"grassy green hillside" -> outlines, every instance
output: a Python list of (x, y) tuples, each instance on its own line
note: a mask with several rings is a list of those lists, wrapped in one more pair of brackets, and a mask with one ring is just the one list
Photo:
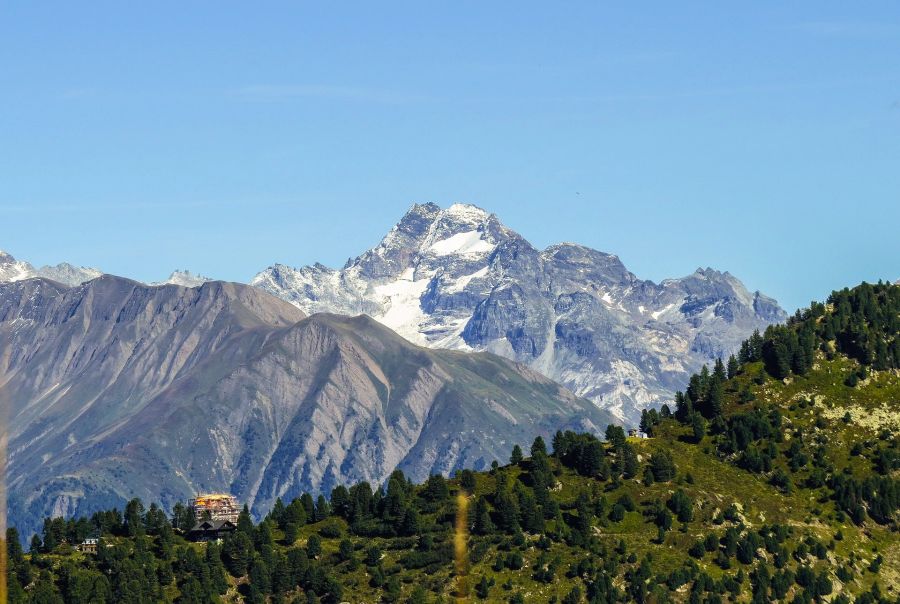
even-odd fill
[[(900, 286), (865, 285), (833, 294), (826, 304), (815, 304), (783, 326), (753, 335), (737, 357), (696, 375), (672, 407), (645, 414), (642, 425), (651, 438), (626, 438), (620, 428), (610, 428), (603, 443), (590, 435), (559, 433), (551, 444), (538, 440), (523, 455), (486, 473), (464, 471), (451, 480), (433, 476), (425, 485), (413, 485), (397, 472), (382, 490), (365, 484), (335, 489), (328, 501), (307, 496), (277, 507), (257, 526), (244, 515), (235, 534), (220, 545), (189, 544), (178, 534), (190, 523), (180, 508), (172, 522), (156, 508), (145, 511), (134, 501), (123, 514), (111, 512), (78, 521), (48, 520), (44, 533), (24, 554), (15, 533), (8, 535), (10, 602), (147, 602), (171, 600), (189, 602), (450, 602), (456, 600), (502, 602), (762, 602), (767, 601), (900, 602), (900, 447)], [(104, 533), (98, 556), (77, 553), (69, 546), (94, 529)]]

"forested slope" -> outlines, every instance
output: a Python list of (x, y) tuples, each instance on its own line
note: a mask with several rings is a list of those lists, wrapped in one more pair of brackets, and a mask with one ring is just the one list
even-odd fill
[[(680, 602), (767, 601), (896, 602), (900, 583), (900, 536), (898, 530), (900, 452), (895, 438), (900, 425), (900, 286), (866, 285), (834, 293), (825, 304), (814, 304), (783, 325), (752, 336), (738, 356), (695, 375), (670, 409), (646, 413), (641, 423), (651, 438), (626, 438), (620, 428), (608, 428), (605, 443), (585, 434), (561, 431), (549, 444), (537, 438), (525, 452), (515, 449), (509, 463), (486, 472), (463, 471), (450, 480), (437, 476), (415, 486), (397, 471), (382, 489), (363, 483), (334, 489), (329, 500), (305, 496), (288, 503), (278, 502), (266, 520), (256, 526), (243, 514), (237, 532), (219, 545), (190, 544), (179, 535), (191, 523), (180, 507), (172, 521), (154, 507), (146, 511), (135, 500), (123, 514), (113, 511), (77, 521), (49, 520), (27, 554), (18, 549), (16, 534), (9, 535), (11, 601), (67, 601), (434, 602), (455, 600), (510, 602)], [(70, 545), (96, 529), (104, 534), (97, 557), (74, 553)]]

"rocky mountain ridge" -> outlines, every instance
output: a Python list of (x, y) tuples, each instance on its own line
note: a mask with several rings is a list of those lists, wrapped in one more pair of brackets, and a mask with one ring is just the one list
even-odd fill
[[(689, 375), (703, 364), (733, 352), (741, 340), (755, 330), (787, 318), (775, 301), (757, 292), (750, 293), (734, 276), (707, 268), (680, 279), (668, 279), (658, 283), (638, 278), (615, 256), (572, 243), (561, 243), (539, 250), (493, 215), (472, 205), (456, 204), (444, 210), (434, 204), (416, 204), (377, 245), (337, 270), (317, 264), (296, 269), (278, 263), (258, 274), (250, 283), (296, 305), (307, 313), (368, 314), (412, 342), (423, 346), (470, 351), (489, 351), (525, 364), (612, 411), (623, 423), (635, 424), (642, 409), (666, 402)], [(3, 253), (0, 257), (0, 282), (42, 276), (71, 286), (101, 276), (102, 271), (63, 264), (39, 269)], [(164, 282), (193, 287), (210, 280), (186, 271), (176, 271)]]
[(637, 278), (616, 256), (568, 242), (538, 250), (516, 232), (504, 226), (496, 216), (472, 205), (455, 204), (446, 209), (430, 203), (414, 205), (379, 244), (337, 270), (317, 264), (297, 269), (278, 263), (259, 273), (250, 283), (290, 302), (307, 312), (366, 313), (416, 344), (469, 351), (489, 351), (526, 364), (612, 412), (621, 420), (634, 424), (643, 408), (667, 402), (690, 374), (719, 356), (728, 356), (754, 330), (785, 320), (787, 316), (774, 300), (758, 292), (751, 293), (733, 275), (706, 268), (680, 279), (668, 279), (658, 283)]
[(104, 274), (99, 270), (94, 268), (75, 266), (65, 262), (52, 266), (44, 266), (37, 268), (25, 261), (18, 260), (0, 249), (0, 283), (17, 281), (37, 277), (42, 277), (68, 285), (77, 285), (98, 277)]
[[(6, 283), (39, 277), (58, 282), (68, 286), (73, 286), (81, 284), (106, 274), (101, 269), (73, 265), (65, 262), (52, 266), (44, 266), (37, 268), (27, 261), (18, 260), (0, 249), (0, 283)], [(214, 279), (201, 275), (195, 274), (188, 270), (177, 269), (171, 273), (166, 280), (148, 283), (151, 285), (159, 285), (172, 284), (190, 287), (198, 286)]]
[(177, 269), (171, 273), (165, 281), (152, 283), (149, 285), (159, 285), (172, 284), (187, 287), (196, 287), (213, 280), (212, 278), (197, 274), (185, 269)]

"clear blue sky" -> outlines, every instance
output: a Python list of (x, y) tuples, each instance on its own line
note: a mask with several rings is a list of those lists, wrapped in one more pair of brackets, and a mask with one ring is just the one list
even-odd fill
[(0, 248), (37, 264), (71, 261), (146, 280), (161, 279), (176, 267), (242, 281), (274, 262), (338, 264), (376, 243), (413, 201), (471, 202), (491, 210), (539, 247), (566, 239), (618, 254), (637, 276), (657, 280), (708, 265), (731, 272), (792, 309), (845, 284), (900, 275), (900, 8), (897, 2), (692, 3), (688, 2), (629, 3), (427, 2), (392, 3), (52, 2), (5, 3), (0, 10)]

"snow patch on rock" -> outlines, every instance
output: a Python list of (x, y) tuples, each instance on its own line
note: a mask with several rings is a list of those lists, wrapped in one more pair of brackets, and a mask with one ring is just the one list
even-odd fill
[(481, 233), (474, 231), (467, 231), (469, 232), (458, 233), (447, 238), (436, 242), (430, 246), (429, 251), (434, 254), (440, 256), (445, 256), (453, 254), (483, 254), (488, 253), (494, 250), (496, 246), (489, 243), (481, 238)]
[(396, 280), (374, 288), (375, 299), (379, 301), (383, 311), (373, 317), (405, 338), (417, 344), (426, 344), (425, 340), (418, 328), (425, 319), (425, 315), (422, 310), (420, 299), (428, 285), (430, 279), (423, 279), (415, 280), (415, 269), (409, 268)]

